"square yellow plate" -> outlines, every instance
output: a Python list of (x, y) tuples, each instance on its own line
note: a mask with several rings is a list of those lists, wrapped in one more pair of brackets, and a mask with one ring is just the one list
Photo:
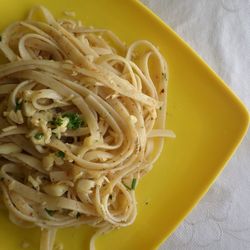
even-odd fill
[[(247, 110), (232, 92), (227, 88), (223, 82), (175, 33), (152, 13), (137, 1), (129, 0), (62, 0), (58, 1), (46, 0), (0, 0), (0, 15), (1, 19), (0, 30), (13, 21), (24, 18), (29, 8), (34, 4), (40, 3), (49, 8), (58, 18), (64, 10), (74, 10), (79, 18), (86, 24), (110, 29), (128, 44), (137, 39), (148, 39), (160, 48), (169, 65), (170, 76), (168, 96), (168, 114), (167, 127), (173, 129), (177, 135), (177, 139), (166, 141), (163, 153), (151, 172), (141, 182), (136, 192), (138, 203), (138, 216), (134, 225), (110, 233), (99, 238), (96, 245), (98, 250), (146, 250), (155, 249), (164, 238), (168, 236), (187, 214), (207, 190), (237, 147), (246, 131), (249, 123), (249, 115)], [(39, 249), (39, 229), (23, 229), (11, 224), (8, 220), (6, 212), (0, 212), (0, 221), (1, 249), (15, 250), (20, 248), (22, 240), (32, 243), (29, 249)], [(74, 250), (87, 249), (93, 230), (87, 227), (60, 230), (57, 237), (57, 242), (62, 242), (66, 250)]]

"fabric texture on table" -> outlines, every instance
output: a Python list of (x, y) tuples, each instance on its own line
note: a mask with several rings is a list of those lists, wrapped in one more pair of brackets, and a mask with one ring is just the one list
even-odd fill
[[(250, 0), (142, 0), (143, 3), (151, 9), (186, 41), (231, 88), (240, 98), (245, 104), (249, 111), (250, 107)], [(160, 250), (194, 250), (198, 249), (215, 250), (245, 250), (250, 249), (250, 134), (249, 131), (235, 154), (227, 165), (223, 172), (197, 206), (187, 217), (177, 229), (160, 248)]]

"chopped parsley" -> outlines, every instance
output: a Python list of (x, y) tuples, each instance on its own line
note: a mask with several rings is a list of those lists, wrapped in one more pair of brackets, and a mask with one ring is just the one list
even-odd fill
[(123, 182), (122, 182), (125, 187), (129, 190), (135, 190), (137, 180), (135, 179), (137, 178), (133, 178), (132, 181), (131, 186), (130, 187)]
[(35, 139), (40, 140), (44, 137), (44, 134), (40, 132), (39, 132), (34, 135)]
[(52, 121), (49, 122), (50, 124), (57, 127), (62, 125), (63, 121), (63, 119), (59, 117), (54, 118), (56, 117), (54, 117), (52, 120)]
[(16, 102), (15, 108), (15, 112), (19, 110), (21, 110), (22, 106), (22, 102), (21, 101), (17, 99)]
[(45, 207), (45, 211), (49, 214), (47, 215), (53, 216), (56, 211), (54, 210), (50, 210), (46, 208)]
[(131, 186), (131, 190), (135, 190), (136, 185), (137, 181), (135, 178), (133, 178)]
[(70, 129), (76, 130), (77, 129), (83, 126), (84, 124), (84, 122), (80, 117), (78, 113), (68, 112), (63, 115), (63, 117), (67, 117), (69, 120), (68, 125), (67, 123), (67, 128)]
[(123, 182), (122, 182), (125, 187), (129, 190), (131, 190), (131, 188)]
[(64, 158), (65, 157), (65, 153), (63, 151), (59, 151), (55, 153), (56, 156), (60, 158)]

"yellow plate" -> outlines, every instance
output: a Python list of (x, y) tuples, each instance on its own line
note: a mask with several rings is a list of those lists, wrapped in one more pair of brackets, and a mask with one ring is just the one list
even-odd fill
[[(157, 17), (137, 1), (129, 0), (63, 0), (57, 1), (41, 0), (38, 2), (48, 7), (58, 18), (64, 10), (76, 11), (77, 18), (82, 20), (85, 24), (111, 29), (122, 39), (128, 43), (138, 39), (148, 39), (158, 46), (168, 62), (170, 74), (168, 97), (168, 114), (167, 127), (175, 131), (177, 138), (166, 142), (163, 153), (151, 172), (144, 178), (136, 191), (138, 203), (138, 216), (134, 225), (110, 233), (97, 239), (97, 250), (144, 250), (155, 249), (163, 239), (167, 237), (181, 221), (204, 194), (229, 159), (246, 132), (249, 121), (249, 113), (240, 101), (226, 86), (223, 82), (176, 34)], [(38, 249), (39, 241), (39, 229), (21, 229), (7, 221), (7, 212), (0, 212), (0, 221), (1, 249), (15, 250), (20, 248), (21, 241), (25, 240), (31, 243), (30, 249)], [(0, 0), (1, 29), (13, 21), (24, 18), (29, 8), (39, 1), (33, 0)], [(93, 230), (87, 227), (60, 230), (56, 242), (62, 242), (67, 250), (75, 250), (86, 249)]]

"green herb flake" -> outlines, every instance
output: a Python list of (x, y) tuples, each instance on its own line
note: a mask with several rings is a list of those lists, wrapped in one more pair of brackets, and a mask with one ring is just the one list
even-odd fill
[(65, 157), (65, 153), (63, 151), (59, 151), (55, 153), (56, 156), (60, 158), (64, 158)]
[(78, 212), (76, 215), (77, 220), (79, 217), (80, 219), (81, 213)]
[(66, 113), (62, 116), (65, 117), (66, 117), (70, 120), (69, 121), (66, 128), (75, 130), (83, 126), (84, 124), (84, 122), (80, 117), (78, 113), (68, 112), (70, 113)]
[(55, 116), (52, 121), (49, 122), (50, 124), (57, 127), (62, 125), (63, 123), (63, 122), (62, 118), (58, 117), (55, 118)]
[(122, 181), (122, 183), (128, 190), (132, 190), (130, 189), (132, 188), (127, 185)]
[(53, 216), (56, 211), (54, 210), (50, 210), (46, 208), (45, 207), (45, 211), (49, 214), (47, 215)]
[(129, 190), (132, 191), (130, 190), (135, 190), (136, 186), (137, 180), (136, 178), (133, 178), (131, 184), (131, 186), (130, 187), (123, 182), (122, 182), (125, 187)]
[(18, 112), (16, 111), (21, 110), (22, 106), (22, 102), (21, 101), (17, 99), (16, 102), (15, 108), (15, 112)]
[(34, 135), (35, 139), (40, 140), (44, 137), (44, 134), (40, 132), (39, 132)]
[(133, 178), (131, 186), (131, 190), (135, 190), (136, 185), (137, 181), (137, 179), (135, 178)]

